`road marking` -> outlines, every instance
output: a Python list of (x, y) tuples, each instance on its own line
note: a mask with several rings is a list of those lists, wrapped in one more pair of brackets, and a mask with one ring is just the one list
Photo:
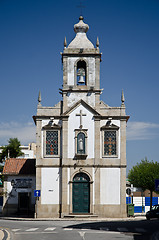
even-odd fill
[(145, 229), (141, 228), (135, 228), (136, 231), (140, 233), (144, 233), (147, 232)]
[(29, 228), (31, 229), (27, 229), (26, 232), (30, 232), (38, 230), (40, 228)]
[[(84, 236), (85, 234), (85, 232), (79, 232), (80, 235), (83, 240), (85, 240)], [(82, 230), (82, 229), (81, 228), (81, 230)]]
[(123, 232), (128, 232), (128, 229), (126, 228), (117, 228), (118, 231)]
[(13, 232), (16, 232), (22, 230), (20, 229), (12, 229)]
[(50, 228), (52, 227), (48, 228), (47, 228), (43, 231), (53, 231), (57, 228), (54, 227)]

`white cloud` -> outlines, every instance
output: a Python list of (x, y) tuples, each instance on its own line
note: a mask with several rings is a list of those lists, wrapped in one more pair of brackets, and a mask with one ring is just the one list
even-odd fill
[(143, 122), (128, 122), (127, 129), (127, 140), (145, 140), (154, 139), (158, 134), (159, 136), (159, 124)]
[(9, 138), (13, 138), (17, 137), (19, 141), (20, 141), (22, 145), (25, 145), (32, 142), (35, 142), (36, 133), (36, 129), (35, 125), (31, 122), (23, 123), (13, 122), (9, 122), (5, 123), (1, 122), (0, 125), (0, 145), (4, 145), (8, 144), (8, 142)]

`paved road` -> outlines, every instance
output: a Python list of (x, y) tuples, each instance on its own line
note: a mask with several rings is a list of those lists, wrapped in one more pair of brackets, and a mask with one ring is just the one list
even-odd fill
[(30, 239), (37, 240), (70, 240), (70, 239), (75, 240), (98, 240), (96, 239), (105, 240), (115, 240), (119, 239), (128, 240), (132, 239), (137, 240), (159, 240), (159, 220), (153, 220), (149, 221), (145, 220), (133, 221), (76, 221), (18, 221), (4, 220), (0, 220), (0, 228), (6, 228), (10, 231), (12, 239), (15, 240), (26, 240)]

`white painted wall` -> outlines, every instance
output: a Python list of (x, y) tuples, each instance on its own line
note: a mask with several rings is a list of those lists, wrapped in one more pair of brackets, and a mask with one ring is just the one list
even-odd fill
[(79, 129), (80, 123), (80, 117), (75, 115), (80, 113), (80, 111), (81, 109), (83, 114), (84, 113), (87, 115), (82, 117), (82, 121), (83, 129), (88, 129), (87, 134), (87, 148), (86, 152), (88, 156), (87, 158), (94, 158), (94, 125), (93, 114), (89, 111), (82, 105), (80, 105), (72, 111), (69, 116), (68, 123), (68, 158), (74, 158), (75, 154), (75, 129)]
[(120, 168), (101, 168), (100, 171), (100, 203), (103, 204), (117, 205), (120, 204)]
[(67, 101), (68, 107), (70, 107), (77, 102), (82, 99), (84, 101), (93, 107), (95, 107), (95, 93), (80, 93), (82, 92), (74, 93), (73, 92), (71, 93), (67, 96)]
[(59, 175), (60, 173), (59, 168), (42, 168), (41, 171), (41, 204), (59, 204)]
[(35, 156), (34, 151), (29, 149), (22, 149), (21, 151), (25, 154), (17, 158), (34, 158)]
[[(7, 181), (7, 193), (8, 203), (11, 204), (18, 204), (18, 192), (30, 192), (31, 194), (31, 203), (34, 204), (35, 204), (34, 190), (36, 189), (36, 181), (35, 176), (28, 176), (30, 175), (26, 176), (25, 175), (23, 176), (8, 176)], [(17, 179), (32, 179), (32, 181), (31, 188), (25, 188), (27, 189), (20, 188), (16, 188), (16, 189), (11, 186), (11, 182), (12, 180), (16, 180)]]

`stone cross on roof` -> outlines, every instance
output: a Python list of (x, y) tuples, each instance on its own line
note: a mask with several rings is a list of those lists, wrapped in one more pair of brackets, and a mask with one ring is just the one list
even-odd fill
[(86, 116), (86, 114), (82, 113), (82, 111), (81, 109), (79, 114), (76, 114), (76, 116), (80, 116), (80, 124), (79, 128), (80, 128), (84, 127), (82, 125), (82, 116)]
[(82, 8), (86, 8), (85, 7), (82, 3), (82, 0), (80, 0), (80, 4), (76, 7), (80, 8), (80, 13), (82, 16)]

